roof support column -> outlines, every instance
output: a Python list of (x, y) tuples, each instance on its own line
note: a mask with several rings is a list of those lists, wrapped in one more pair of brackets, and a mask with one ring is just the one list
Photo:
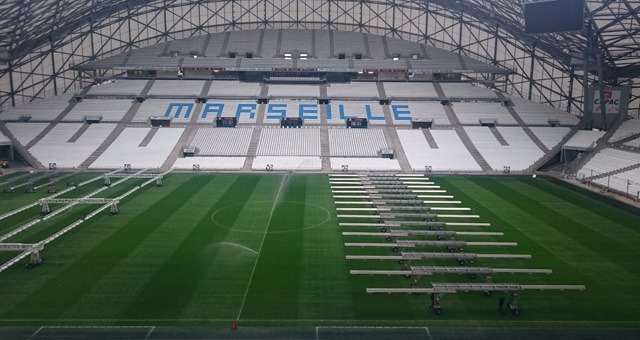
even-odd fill
[(11, 106), (14, 107), (16, 106), (15, 97), (15, 91), (13, 75), (13, 63), (11, 59), (9, 57), (8, 66), (9, 82), (10, 88)]
[(55, 61), (54, 46), (53, 37), (51, 34), (49, 37), (50, 47), (51, 67), (52, 72), (51, 77), (53, 82), (54, 94), (56, 96), (58, 95), (57, 84), (57, 71)]
[(535, 56), (536, 48), (536, 44), (535, 41), (532, 45), (531, 58), (530, 64), (529, 77), (528, 100), (531, 101), (532, 99), (532, 95), (534, 78), (533, 71), (534, 73)]
[(604, 75), (603, 68), (603, 57), (604, 57), (602, 52), (598, 52), (597, 55), (598, 79), (599, 97), (600, 103), (601, 123), (600, 128), (607, 132), (608, 128), (606, 113), (606, 107), (604, 104), (604, 83), (603, 79)]
[(573, 86), (575, 78), (575, 67), (573, 64), (570, 69), (570, 77), (567, 100), (567, 112), (571, 113), (571, 109), (574, 104), (573, 95)]
[(583, 120), (582, 125), (585, 130), (591, 128), (591, 116), (588, 110), (589, 98), (589, 81), (588, 76), (590, 48), (591, 44), (591, 40), (589, 37), (589, 29), (587, 26), (586, 38), (587, 36), (587, 45), (583, 53)]

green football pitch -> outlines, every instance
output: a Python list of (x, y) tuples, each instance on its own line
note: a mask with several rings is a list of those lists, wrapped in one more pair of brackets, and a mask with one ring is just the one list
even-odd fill
[[(520, 316), (498, 311), (499, 291), (489, 296), (475, 292), (461, 292), (442, 296), (443, 315), (437, 316), (428, 306), (428, 295), (400, 294), (366, 294), (365, 288), (408, 288), (412, 281), (402, 276), (349, 275), (352, 269), (402, 270), (397, 261), (345, 260), (345, 254), (393, 255), (389, 248), (346, 248), (344, 242), (386, 242), (382, 238), (342, 235), (343, 231), (355, 231), (338, 225), (337, 213), (327, 174), (172, 174), (165, 176), (163, 187), (146, 186), (119, 202), (120, 213), (110, 217), (105, 211), (47, 245), (43, 251), (44, 263), (33, 269), (25, 269), (26, 259), (0, 274), (0, 326), (7, 336), (28, 337), (67, 327), (117, 330), (120, 336), (138, 338), (153, 337), (155, 326), (176, 329), (226, 329), (233, 319), (242, 327), (314, 330), (310, 337), (320, 338), (373, 327), (393, 327), (432, 336), (429, 330), (479, 327), (521, 329), (608, 329), (637, 331), (640, 327), (640, 211), (553, 179), (521, 176), (430, 176), (433, 181), (491, 227), (451, 227), (452, 231), (499, 231), (505, 235), (459, 238), (468, 241), (518, 242), (518, 247), (466, 248), (466, 252), (532, 254), (532, 259), (477, 259), (473, 265), (500, 268), (549, 268), (553, 274), (495, 274), (492, 282), (528, 284), (585, 284), (585, 291), (525, 291), (520, 294)], [(3, 242), (36, 243), (93, 211), (96, 206), (78, 205)], [(28, 193), (0, 193), (0, 215), (47, 196), (46, 192)], [(39, 205), (0, 221), (0, 235), (39, 217)], [(483, 282), (481, 278), (438, 274), (419, 278), (420, 287), (429, 288), (432, 282)], [(146, 180), (132, 179), (103, 192), (96, 197), (116, 197)], [(98, 180), (61, 197), (79, 197), (102, 186)], [(456, 260), (423, 260), (423, 265), (458, 266)], [(80, 173), (67, 180), (79, 181), (97, 176), (92, 173)], [(0, 265), (18, 253), (0, 252)], [(361, 227), (358, 231), (378, 231)]]

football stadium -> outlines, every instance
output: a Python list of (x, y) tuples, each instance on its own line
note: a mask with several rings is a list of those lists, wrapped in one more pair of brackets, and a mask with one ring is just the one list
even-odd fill
[(640, 2), (631, 0), (461, 1), (421, 0), (394, 1), (302, 0), (238, 1), (226, 0), (6, 1), (0, 4), (0, 339), (483, 339), (637, 339), (640, 335), (640, 85)]

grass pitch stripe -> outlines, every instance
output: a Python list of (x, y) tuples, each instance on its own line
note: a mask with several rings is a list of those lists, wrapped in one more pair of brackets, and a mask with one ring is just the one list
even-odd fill
[(247, 286), (236, 320), (240, 320), (243, 310), (251, 285), (257, 266), (260, 256), (266, 237), (268, 233), (268, 229), (274, 214), (275, 209), (280, 200), (280, 195), (288, 177), (286, 173), (282, 178), (272, 206), (270, 211), (269, 218), (267, 222), (265, 230), (263, 235), (262, 240), (258, 249), (256, 258)]

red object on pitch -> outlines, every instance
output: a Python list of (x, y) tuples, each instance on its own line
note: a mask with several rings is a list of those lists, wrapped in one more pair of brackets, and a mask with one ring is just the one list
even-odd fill
[(237, 320), (236, 322), (235, 320), (231, 322), (231, 331), (236, 331), (237, 329)]

